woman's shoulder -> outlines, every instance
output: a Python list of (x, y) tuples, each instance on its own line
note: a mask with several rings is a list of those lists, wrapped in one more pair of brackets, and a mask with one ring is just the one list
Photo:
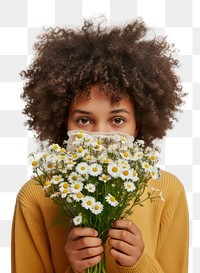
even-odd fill
[[(25, 183), (22, 187), (18, 193), (17, 198), (17, 202), (18, 202), (24, 206), (28, 207), (33, 206), (38, 206), (44, 204), (42, 203), (46, 203), (48, 198), (46, 198), (43, 190), (36, 180), (32, 179), (31, 179)], [(50, 199), (49, 201), (51, 201)]]
[(166, 201), (167, 203), (170, 202), (170, 203), (175, 201), (176, 200), (183, 194), (185, 194), (184, 186), (177, 176), (164, 170), (161, 170), (160, 173), (160, 177), (156, 180), (150, 180), (149, 183), (152, 186), (159, 189), (162, 193), (163, 197)]

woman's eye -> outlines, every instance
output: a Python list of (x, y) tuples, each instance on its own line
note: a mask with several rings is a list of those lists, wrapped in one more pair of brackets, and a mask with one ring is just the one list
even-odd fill
[(123, 124), (125, 120), (122, 118), (114, 118), (116, 119), (112, 119), (114, 120), (112, 121), (115, 125), (119, 125)]
[(89, 124), (89, 120), (90, 119), (86, 118), (82, 117), (84, 118), (79, 118), (77, 121), (78, 123), (82, 125), (85, 125)]

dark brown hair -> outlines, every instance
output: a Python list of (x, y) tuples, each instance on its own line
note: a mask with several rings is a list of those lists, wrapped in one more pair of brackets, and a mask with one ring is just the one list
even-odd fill
[(172, 122), (176, 119), (175, 114), (180, 108), (184, 94), (174, 69), (179, 65), (175, 56), (173, 46), (168, 44), (165, 37), (156, 37), (149, 39), (145, 38), (148, 30), (141, 18), (122, 26), (102, 27), (101, 23), (95, 24), (94, 20), (84, 20), (84, 24), (80, 29), (60, 28), (49, 28), (40, 36), (35, 44), (35, 57), (32, 63), (26, 71), (22, 71), (21, 75), (25, 81), (24, 90), (21, 97), (26, 103), (23, 113), (28, 116), (27, 124), (29, 128), (34, 130), (41, 141), (46, 140), (50, 143), (61, 143), (67, 138), (66, 119), (69, 103), (73, 96), (78, 96), (82, 90), (86, 90), (89, 99), (91, 85), (98, 83), (105, 94), (111, 97), (113, 103), (119, 102), (122, 97), (128, 95), (134, 104), (136, 111), (136, 118), (140, 128), (138, 138), (145, 140), (147, 144), (151, 144), (154, 139), (161, 138), (166, 134), (166, 130), (172, 128)]

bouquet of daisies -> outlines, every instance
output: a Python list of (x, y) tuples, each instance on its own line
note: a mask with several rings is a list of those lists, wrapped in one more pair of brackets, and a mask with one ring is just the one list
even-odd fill
[[(159, 169), (155, 166), (159, 159), (158, 157), (159, 147), (145, 147), (144, 142), (140, 140), (136, 140), (131, 136), (117, 132), (111, 133), (93, 133), (77, 130), (68, 132), (69, 139), (64, 143), (62, 148), (57, 144), (53, 144), (38, 153), (31, 154), (34, 177), (42, 187), (46, 196), (52, 199), (61, 209), (61, 211), (71, 218), (74, 225), (78, 225), (84, 227), (91, 227), (97, 230), (100, 237), (105, 245), (107, 237), (107, 232), (111, 227), (111, 222), (117, 219), (121, 219), (131, 214), (134, 206), (141, 205), (145, 200), (149, 199), (162, 198), (162, 194), (160, 190), (151, 187), (147, 184), (150, 178), (157, 179), (159, 176)], [(101, 263), (92, 268), (88, 269), (87, 273), (94, 272), (99, 273), (106, 272), (104, 258)], [(146, 187), (150, 188), (147, 197), (142, 197)]]

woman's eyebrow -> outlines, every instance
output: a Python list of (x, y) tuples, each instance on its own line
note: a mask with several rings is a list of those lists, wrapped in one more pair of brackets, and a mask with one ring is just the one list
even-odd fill
[(126, 113), (130, 115), (130, 112), (125, 109), (117, 109), (110, 111), (109, 115), (110, 114), (117, 114), (123, 112), (121, 113)]
[(87, 111), (79, 109), (75, 109), (72, 113), (73, 114), (77, 113), (80, 114), (92, 114), (92, 112)]

